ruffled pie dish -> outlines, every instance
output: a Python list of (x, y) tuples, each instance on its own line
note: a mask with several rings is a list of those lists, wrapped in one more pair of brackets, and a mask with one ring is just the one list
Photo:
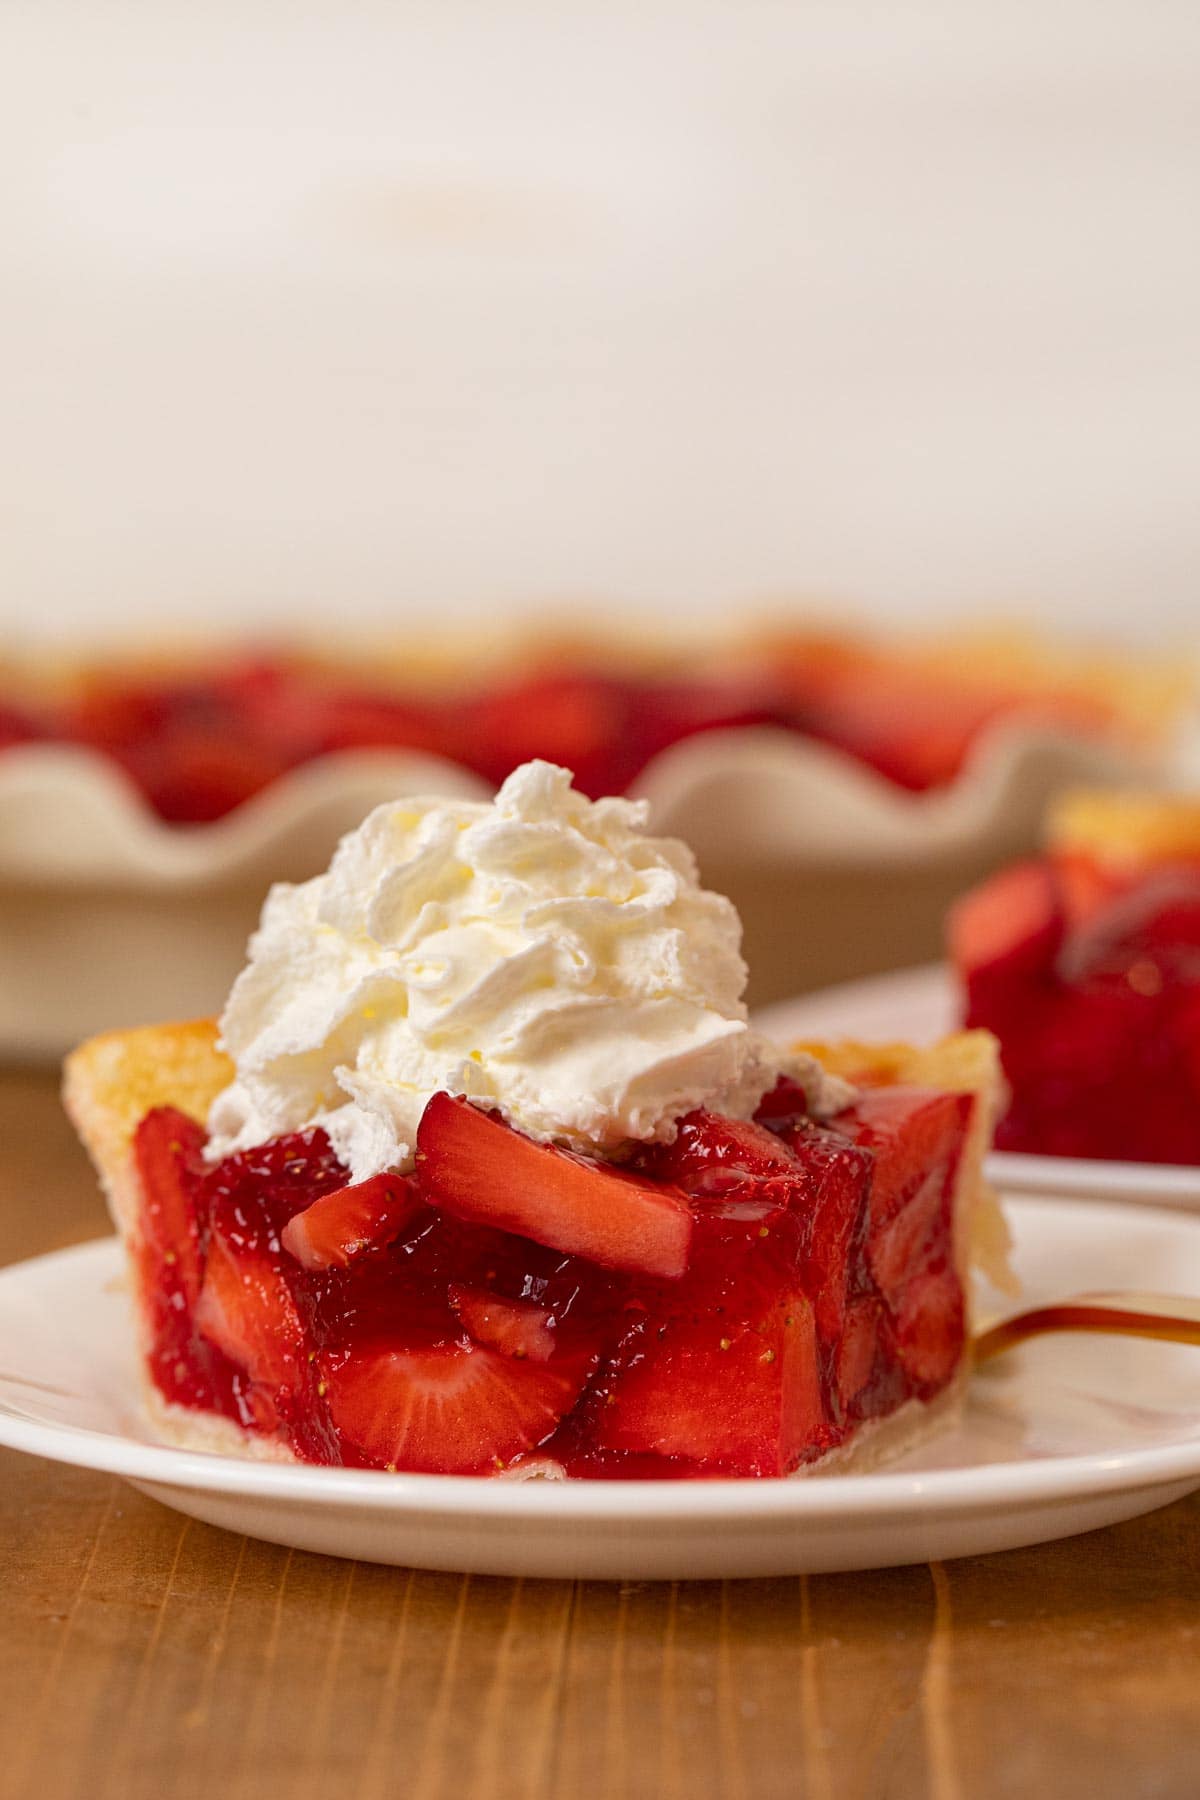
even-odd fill
[[(841, 743), (827, 710), (827, 741), (763, 722), (747, 702), (725, 726), (710, 706), (700, 728), (640, 760), (629, 791), (649, 800), (655, 829), (684, 838), (743, 911), (761, 1002), (854, 969), (847, 959), (880, 936), (872, 908), (881, 869), (903, 878), (912, 940), (893, 944), (891, 960), (930, 954), (945, 898), (999, 858), (1033, 846), (1046, 800), (1065, 785), (1159, 778), (1168, 766), (1189, 683), (1159, 669), (1128, 672), (1123, 684), (1109, 662), (1078, 668), (1035, 647), (940, 646), (886, 658), (879, 648), (777, 633), (774, 638), (671, 651), (642, 643), (559, 648), (563, 665), (601, 671), (580, 699), (527, 709), (570, 733), (596, 697), (595, 682), (678, 670), (701, 693), (717, 666), (753, 691), (754, 668), (808, 656), (842, 706)], [(481, 704), (468, 723), (487, 750), (471, 769), (430, 747), (381, 746), (379, 717), (344, 712), (324, 730), (321, 753), (281, 771), (239, 804), (204, 823), (171, 825), (153, 809), (127, 766), (87, 744), (23, 738), (0, 719), (0, 1052), (37, 1058), (58, 1056), (87, 1034), (152, 1017), (206, 1015), (221, 1003), (269, 880), (306, 878), (326, 863), (338, 838), (378, 802), (411, 790), (485, 799), (506, 752)], [(407, 654), (401, 675), (418, 693), (445, 696), (466, 670), (487, 666), (504, 692), (521, 686), (551, 653), (508, 640)], [(929, 693), (967, 686), (980, 667), (1000, 668), (1002, 692), (1029, 694), (1032, 704), (960, 708), (943, 736), (930, 729)], [(84, 679), (78, 668), (24, 671), (11, 664), (0, 678), (0, 694), (50, 694), (60, 706)], [(925, 726), (890, 751), (879, 736), (896, 670)], [(355, 682), (401, 680), (384, 655), (348, 666)], [(167, 679), (161, 663), (117, 661), (97, 690), (129, 666), (144, 684)], [(791, 909), (796, 927), (785, 955), (770, 932), (781, 902)], [(204, 686), (212, 651), (164, 665), (175, 682), (182, 662)], [(1065, 691), (1071, 704), (1054, 718), (1036, 702)], [(526, 739), (511, 742), (513, 763), (530, 747)], [(207, 766), (220, 789), (220, 760)]]
[(901, 792), (928, 793), (954, 785), (982, 741), (1001, 727), (1048, 733), (1128, 752), (1154, 751), (1190, 693), (1176, 661), (1153, 664), (1017, 639), (875, 640), (793, 626), (671, 636), (525, 636), (516, 628), (493, 640), (374, 643), (365, 655), (282, 649), (261, 653), (199, 646), (166, 654), (0, 666), (0, 752), (39, 743), (80, 748), (119, 768), (155, 815), (170, 824), (199, 825), (227, 817), (291, 772), (326, 756), (361, 750), (426, 755), (454, 764), (494, 787), (515, 767), (536, 757), (572, 768), (580, 790), (594, 797), (627, 792), (667, 751), (710, 733), (756, 731), (825, 745)]
[[(375, 803), (413, 789), (485, 799), (489, 790), (469, 773), (433, 759), (370, 753), (333, 757), (297, 770), (217, 824), (180, 830), (152, 817), (116, 771), (83, 752), (37, 746), (0, 757), (0, 1053), (37, 1060), (59, 1057), (71, 1044), (114, 1023), (212, 1012), (229, 986), (268, 880), (304, 878), (325, 864), (339, 837)], [(904, 794), (820, 744), (716, 733), (668, 751), (637, 785), (651, 802), (656, 829), (687, 837), (744, 914), (763, 1001), (849, 968), (851, 922), (860, 953), (874, 941), (873, 907), (882, 870), (904, 878), (912, 929), (927, 928), (919, 941), (894, 945), (898, 956), (928, 954), (956, 867), (970, 879), (981, 867), (1036, 841), (1038, 817), (1048, 797), (1070, 782), (1130, 779), (1129, 761), (1096, 746), (1004, 734), (950, 788), (926, 795)], [(795, 926), (786, 945), (772, 934), (782, 903)]]

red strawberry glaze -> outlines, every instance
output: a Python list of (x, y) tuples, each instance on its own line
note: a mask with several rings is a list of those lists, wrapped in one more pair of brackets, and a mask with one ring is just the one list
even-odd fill
[[(783, 1476), (840, 1444), (859, 1423), (939, 1392), (959, 1367), (964, 1339), (962, 1295), (952, 1255), (950, 1199), (971, 1105), (960, 1097), (899, 1088), (870, 1094), (826, 1126), (806, 1118), (801, 1090), (781, 1084), (755, 1124), (690, 1113), (672, 1145), (639, 1149), (623, 1171), (535, 1144), (465, 1103), (436, 1096), (416, 1175), (353, 1186), (321, 1131), (292, 1135), (206, 1167), (201, 1127), (167, 1108), (147, 1115), (136, 1136), (143, 1211), (139, 1269), (150, 1373), (164, 1399), (221, 1413), (250, 1430), (277, 1436), (305, 1461), (489, 1475), (535, 1454), (553, 1456), (572, 1474), (606, 1477)], [(663, 1222), (686, 1214), (683, 1254), (664, 1258)], [(523, 1183), (533, 1194), (515, 1231), (509, 1208)], [(594, 1251), (563, 1246), (564, 1231)]]

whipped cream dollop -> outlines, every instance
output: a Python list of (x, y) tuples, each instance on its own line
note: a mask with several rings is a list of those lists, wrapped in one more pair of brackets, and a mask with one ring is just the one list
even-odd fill
[(740, 922), (731, 901), (701, 887), (692, 853), (680, 842), (647, 836), (647, 805), (613, 798), (593, 802), (574, 790), (568, 770), (533, 761), (513, 772), (490, 805), (424, 797), (382, 805), (340, 843), (327, 873), (305, 883), (274, 885), (221, 1020), (221, 1039), (237, 1075), (212, 1106), (209, 1154), (215, 1158), (307, 1126), (323, 1126), (354, 1180), (412, 1165), (417, 1124), (430, 1095), (441, 1089), (487, 1102), (527, 1135), (605, 1157), (634, 1140), (669, 1140), (681, 1115), (699, 1105), (746, 1118), (783, 1070), (803, 1081), (815, 1110), (835, 1110), (849, 1090), (827, 1081), (813, 1060), (776, 1049), (748, 1025)]

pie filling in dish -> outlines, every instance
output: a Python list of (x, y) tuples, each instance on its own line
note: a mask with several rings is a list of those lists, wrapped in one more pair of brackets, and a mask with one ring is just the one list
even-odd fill
[(905, 646), (782, 630), (708, 652), (680, 644), (643, 654), (598, 644), (550, 644), (493, 658), (475, 675), (457, 654), (443, 670), (378, 653), (358, 664), (280, 651), (273, 654), (135, 661), (8, 678), (0, 686), (0, 748), (42, 741), (81, 745), (115, 762), (163, 820), (183, 824), (218, 820), (293, 768), (325, 755), (356, 750), (409, 750), (444, 757), (495, 785), (532, 756), (571, 765), (580, 790), (594, 796), (624, 792), (657, 755), (698, 733), (751, 727), (781, 730), (828, 744), (901, 789), (924, 792), (954, 781), (985, 731), (1012, 719), (1143, 753), (1157, 742), (1180, 697), (1178, 671), (1113, 669), (1101, 660), (1068, 662), (1024, 643)]
[(1003, 870), (960, 901), (950, 917), (949, 950), (965, 996), (966, 1023), (996, 1034), (1012, 1098), (996, 1132), (996, 1147), (1009, 1151), (1182, 1165), (1200, 1165), (1200, 803), (1170, 796), (1086, 791), (1063, 797), (1050, 818), (1045, 855)]
[(782, 1476), (898, 1446), (951, 1409), (965, 1368), (969, 1266), (1003, 1232), (980, 1180), (997, 1074), (989, 1035), (965, 1032), (930, 1050), (844, 1046), (781, 1050), (762, 1041), (744, 1019), (736, 914), (700, 887), (683, 846), (640, 836), (641, 809), (577, 795), (565, 771), (531, 764), (508, 781), (493, 807), (418, 800), (378, 809), (314, 883), (275, 889), (221, 1023), (154, 1027), (93, 1038), (68, 1060), (65, 1099), (103, 1178), (128, 1254), (152, 1417), (174, 1440), (357, 1467), (446, 1473), (626, 1477)]

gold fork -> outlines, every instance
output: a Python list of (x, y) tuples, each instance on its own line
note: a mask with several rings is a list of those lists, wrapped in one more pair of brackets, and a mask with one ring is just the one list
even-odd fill
[(1041, 1305), (989, 1324), (972, 1338), (972, 1358), (978, 1365), (1038, 1335), (1062, 1331), (1125, 1335), (1200, 1346), (1200, 1300), (1182, 1296), (1128, 1292), (1080, 1294), (1059, 1302)]

